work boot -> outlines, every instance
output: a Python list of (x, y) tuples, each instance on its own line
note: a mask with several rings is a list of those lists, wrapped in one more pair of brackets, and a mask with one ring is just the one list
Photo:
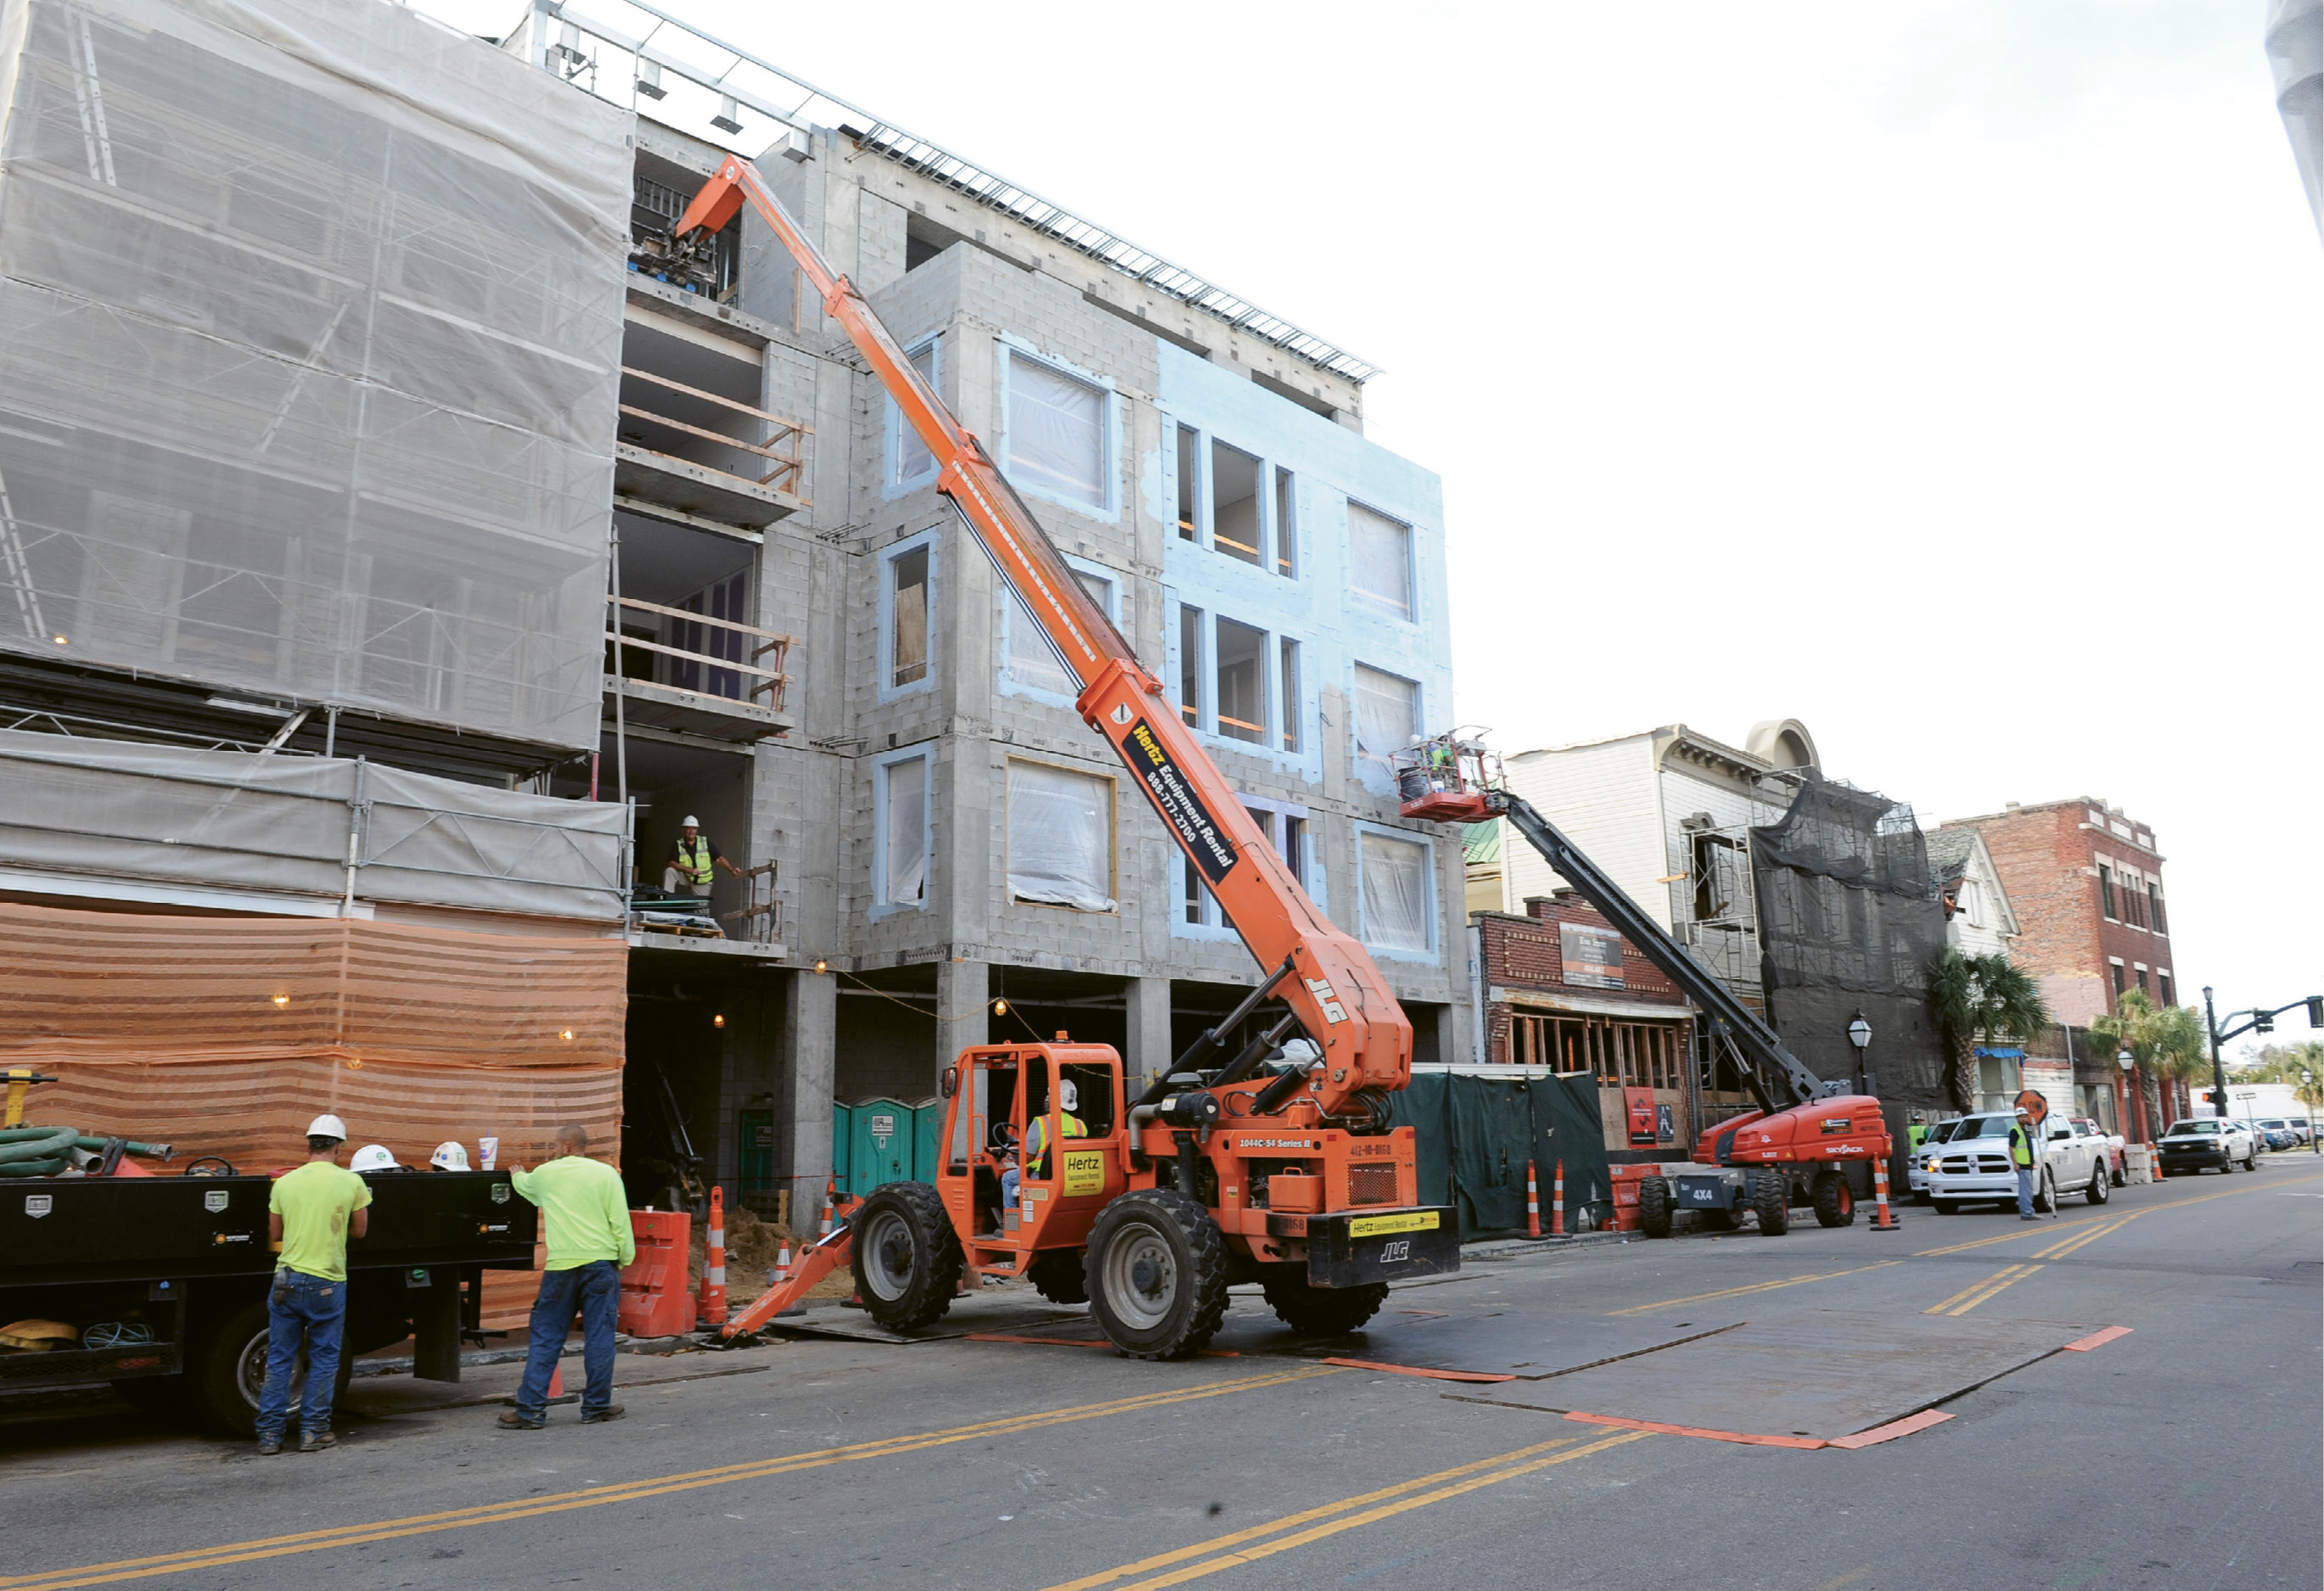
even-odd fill
[(545, 1424), (545, 1419), (529, 1420), (513, 1409), (499, 1414), (496, 1424), (501, 1428), (514, 1430), (541, 1430)]
[(302, 1433), (298, 1450), (303, 1453), (322, 1451), (335, 1445), (337, 1439), (335, 1433), (327, 1430), (318, 1432)]
[(260, 1456), (272, 1456), (279, 1455), (282, 1449), (281, 1439), (278, 1436), (262, 1436), (258, 1441), (257, 1451)]
[(618, 1403), (610, 1403), (600, 1411), (584, 1412), (582, 1419), (584, 1424), (606, 1422), (621, 1419), (624, 1413), (624, 1406)]

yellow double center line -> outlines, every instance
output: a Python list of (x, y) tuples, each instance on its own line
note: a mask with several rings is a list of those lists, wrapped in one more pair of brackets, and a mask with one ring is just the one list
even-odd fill
[(2036, 1252), (2034, 1257), (2037, 1259), (2050, 1259), (2067, 1255), (2127, 1225), (2147, 1211), (2141, 1210), (2128, 1213), (2108, 1221), (2103, 1221)]
[(51, 1591), (233, 1565), (459, 1528), (498, 1523), (897, 1455), (1121, 1413), (1135, 1412), (1339, 1374), (1328, 1367), (1304, 1367), (1299, 1370), (1235, 1379), (835, 1448), (486, 1505), (333, 1527), (179, 1552), (0, 1578), (0, 1591)]
[(1924, 1311), (1926, 1314), (1962, 1315), (2042, 1268), (2040, 1265), (2018, 1265), (2010, 1266), (1976, 1283)]
[(1918, 1252), (1914, 1257), (1942, 1255), (2043, 1236), (2044, 1229), (2050, 1232), (2112, 1222), (2103, 1226), (2103, 1230), (2115, 1230), (2121, 1221), (2158, 1211), (2264, 1190), (2255, 1186), (2245, 1186), (2216, 1192), (2162, 1202), (2120, 1215), (2085, 1217), (2075, 1221), (2057, 1223), (2037, 1230), (2018, 1230)]
[(1610, 1317), (1628, 1316), (1674, 1306), (1735, 1297), (1771, 1291), (1863, 1273), (1904, 1263), (1901, 1260), (1886, 1260), (1865, 1266), (1839, 1271), (1813, 1274), (1739, 1286), (1630, 1307), (1608, 1312)]
[(1585, 1441), (1578, 1436), (1554, 1439), (1286, 1516), (1267, 1524), (1233, 1532), (1056, 1585), (1047, 1591), (1156, 1591), (1259, 1561), (1331, 1536), (1645, 1438), (1653, 1433), (1630, 1431)]

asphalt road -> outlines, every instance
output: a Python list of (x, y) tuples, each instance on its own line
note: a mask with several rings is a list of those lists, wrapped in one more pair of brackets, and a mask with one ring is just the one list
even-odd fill
[[(459, 1588), (562, 1585), (961, 1587), (1111, 1591), (1201, 1583), (1222, 1591), (1372, 1585), (1401, 1591), (1503, 1585), (1966, 1591), (1989, 1587), (2315, 1587), (2324, 1583), (2324, 1173), (2314, 1156), (2282, 1154), (2259, 1171), (2121, 1190), (2103, 1210), (2070, 1203), (2057, 1222), (1907, 1209), (1904, 1232), (1815, 1228), (1478, 1257), (1457, 1280), (1397, 1291), (1377, 1333), (1322, 1345), (1288, 1340), (1239, 1307), (1240, 1355), (1155, 1366), (1058, 1342), (801, 1340), (738, 1354), (622, 1360), (628, 1419), (584, 1430), (567, 1407), (543, 1433), (499, 1432), (484, 1386), (358, 1381), (332, 1453), (259, 1459), (250, 1448), (142, 1426), (121, 1405), (0, 1418), (0, 1591), (99, 1585)], [(2060, 1343), (2109, 1326), (2131, 1330), (2088, 1351), (2050, 1351), (1941, 1401), (1942, 1423), (1863, 1448), (1767, 1447), (1567, 1418), (1558, 1388), (1618, 1386), (1604, 1371), (1498, 1383), (1452, 1382), (1323, 1362), (1401, 1354), (1435, 1329), (1507, 1346), (1555, 1314), (1565, 1332), (1724, 1329), (1821, 1343), (1841, 1330), (1849, 1351), (1808, 1348), (1791, 1375), (1710, 1375), (1741, 1331), (1620, 1362), (1644, 1394), (1722, 1409), (1744, 1435), (1797, 1417), (1796, 1400), (1888, 1377), (1967, 1375), (1914, 1343), (1978, 1332)]]

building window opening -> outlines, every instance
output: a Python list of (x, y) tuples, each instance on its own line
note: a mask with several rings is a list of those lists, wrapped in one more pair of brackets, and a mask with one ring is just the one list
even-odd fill
[(1182, 604), (1179, 610), (1180, 693), (1179, 711), (1187, 725), (1201, 728), (1202, 669), (1204, 614), (1201, 609)]
[(1107, 506), (1106, 395), (1102, 390), (1020, 355), (1009, 363), (1008, 460), (1012, 478), (1074, 503), (1102, 510)]
[(2172, 976), (2169, 970), (2158, 970), (2157, 976), (2161, 1003), (2165, 1008), (2175, 1007), (2176, 1003)]
[(1300, 648), (1298, 641), (1284, 638), (1279, 644), (1279, 665), (1281, 704), (1281, 750), (1295, 753), (1301, 750)]
[(1407, 619), (1414, 615), (1411, 527), (1351, 501), (1348, 506), (1351, 593), (1372, 606)]
[(1703, 923), (1725, 922), (1738, 918), (1748, 898), (1748, 873), (1740, 843), (1732, 836), (1700, 832), (1692, 837), (1693, 920)]
[(1359, 664), (1354, 668), (1356, 738), (1360, 769), (1388, 779), (1393, 777), (1391, 759), (1419, 733), (1420, 695), (1418, 683)]
[(2103, 915), (2107, 920), (2118, 920), (2116, 901), (2114, 879), (2111, 869), (2106, 863), (2099, 863), (2098, 869)]
[(2125, 993), (2126, 989), (2125, 966), (2120, 961), (2115, 961), (2110, 963), (2110, 974), (2113, 992), (2117, 998)]
[(1112, 892), (1113, 841), (1113, 788), (1111, 779), (1047, 765), (1010, 759), (1008, 768), (1008, 885), (1013, 899), (1095, 913), (1110, 913), (1117, 909)]
[(1359, 894), (1364, 941), (1376, 948), (1425, 953), (1431, 948), (1428, 849), (1424, 843), (1367, 832), (1359, 834)]
[[(1007, 600), (1007, 634), (1003, 665), (1005, 676), (1011, 684), (1067, 697), (1078, 696), (1081, 687), (1020, 596), (1011, 592)], [(1114, 581), (1077, 569), (1074, 576), (1094, 602), (1111, 618), (1114, 612)]]
[(2150, 994), (2148, 970), (2143, 963), (2134, 967), (2135, 980), (2141, 994)]
[(2158, 884), (2149, 880), (2146, 886), (2146, 896), (2149, 907), (2151, 927), (2157, 933), (2167, 933), (2167, 928), (2163, 902)]
[(1212, 539), (1215, 548), (1249, 564), (1264, 566), (1260, 519), (1260, 460), (1214, 438), (1211, 449)]
[[(915, 429), (904, 418), (901, 410), (890, 398), (887, 408), (890, 432), (889, 486), (894, 489), (912, 484), (936, 474), (936, 460)], [(908, 354), (908, 363), (934, 391), (938, 387), (940, 370), (939, 341), (932, 339)]]
[(928, 587), (929, 548), (924, 544), (889, 560), (892, 610), (889, 676), (890, 685), (899, 687), (921, 682), (929, 676)]
[(925, 905), (928, 851), (927, 838), (928, 759), (922, 753), (880, 765), (877, 816), (877, 895), (881, 905), (916, 907)]
[(1216, 692), (1213, 705), (1219, 734), (1263, 746), (1267, 741), (1265, 667), (1268, 636), (1265, 631), (1222, 616), (1216, 621)]
[(1200, 533), (1196, 514), (1199, 477), (1197, 433), (1181, 425), (1176, 428), (1176, 497), (1177, 533), (1180, 538), (1191, 542), (1199, 542)]
[(1273, 470), (1275, 557), (1277, 573), (1284, 578), (1297, 578), (1295, 513), (1295, 482), (1291, 471), (1277, 467)]

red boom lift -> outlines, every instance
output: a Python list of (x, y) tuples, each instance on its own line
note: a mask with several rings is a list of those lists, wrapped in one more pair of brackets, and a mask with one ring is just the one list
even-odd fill
[[(874, 1190), (833, 1234), (806, 1253), (797, 1274), (723, 1327), (727, 1338), (757, 1329), (849, 1259), (867, 1311), (890, 1329), (925, 1326), (945, 1311), (968, 1274), (1029, 1279), (1056, 1301), (1087, 1301), (1108, 1338), (1127, 1355), (1167, 1359), (1198, 1352), (1220, 1325), (1231, 1282), (1259, 1280), (1277, 1313), (1297, 1329), (1352, 1330), (1377, 1311), (1392, 1280), (1459, 1269), (1455, 1212), (1418, 1203), (1413, 1128), (1392, 1126), (1389, 1097), (1409, 1081), (1412, 1028), (1366, 950), (1324, 918), (1247, 814), (1236, 793), (974, 437), (962, 428), (853, 284), (835, 273), (748, 161), (731, 156), (672, 228), (676, 254), (702, 252), (747, 203), (766, 221), (940, 465), (938, 485), (1081, 685), (1076, 710), (1112, 745), (1267, 974), (1240, 1007), (1135, 1098), (1126, 1093), (1120, 1059), (1109, 1046), (1069, 1043), (969, 1046), (943, 1076), (948, 1118), (936, 1184), (896, 1182)], [(1027, 1142), (1038, 1118), (1050, 1148), (1025, 1163), (1014, 1209), (1000, 1199), (1000, 1157)], [(1289, 1010), (1237, 1053), (1227, 1036), (1271, 997)], [(1084, 1135), (1066, 1138), (1060, 1095), (1070, 1082)]]

